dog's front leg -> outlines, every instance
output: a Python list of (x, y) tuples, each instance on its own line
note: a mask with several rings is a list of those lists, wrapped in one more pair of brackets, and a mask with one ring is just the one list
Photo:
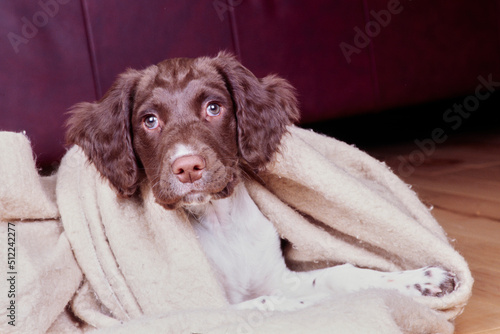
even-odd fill
[(427, 267), (414, 270), (395, 272), (384, 272), (368, 269), (359, 268), (349, 264), (345, 264), (334, 267), (306, 272), (296, 272), (288, 271), (284, 273), (280, 284), (271, 295), (260, 297), (238, 304), (238, 308), (242, 309), (255, 308), (262, 310), (294, 310), (315, 304), (330, 297), (335, 293), (349, 293), (371, 288), (396, 290), (405, 295), (412, 296), (440, 296), (452, 292), (457, 286), (455, 275), (438, 267)]
[(440, 296), (452, 292), (456, 287), (456, 279), (455, 275), (439, 267), (427, 267), (413, 270), (394, 272), (384, 272), (368, 269), (359, 268), (349, 264), (345, 264), (329, 268), (302, 273), (300, 275), (303, 283), (298, 291), (301, 294), (308, 294), (308, 289), (314, 294), (324, 294), (330, 291), (337, 292), (354, 292), (371, 288), (396, 290), (403, 294), (410, 296)]

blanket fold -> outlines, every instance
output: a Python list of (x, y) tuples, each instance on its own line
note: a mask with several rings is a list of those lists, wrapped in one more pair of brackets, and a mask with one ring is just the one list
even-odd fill
[[(45, 260), (41, 265), (52, 281), (52, 286), (59, 284), (63, 293), (54, 288), (49, 294), (60, 302), (51, 305), (41, 295), (31, 294), (23, 284), (18, 289), (23, 301), (50, 316), (38, 332), (45, 333), (53, 322), (53, 330), (84, 331), (99, 329), (104, 333), (135, 333), (140, 330), (148, 332), (202, 333), (327, 333), (334, 327), (338, 333), (453, 333), (452, 321), (462, 310), (470, 296), (473, 281), (466, 262), (449, 244), (445, 233), (416, 195), (383, 164), (355, 148), (340, 141), (292, 126), (282, 140), (280, 150), (261, 177), (261, 182), (246, 180), (246, 185), (252, 198), (290, 246), (285, 252), (288, 265), (297, 270), (305, 270), (348, 262), (364, 267), (387, 271), (409, 269), (430, 265), (439, 265), (455, 273), (459, 282), (457, 290), (443, 297), (408, 298), (391, 291), (371, 289), (352, 294), (338, 294), (318, 305), (294, 312), (240, 311), (229, 306), (183, 210), (168, 211), (157, 204), (147, 184), (141, 188), (142, 198), (135, 200), (120, 199), (76, 145), (67, 152), (56, 175), (50, 178), (38, 178), (27, 139), (20, 134), (0, 133), (0, 184), (9, 184), (0, 188), (1, 221), (5, 223), (15, 221), (26, 236), (38, 231), (47, 235), (44, 241), (33, 239), (21, 246), (33, 255), (20, 263), (33, 277), (32, 286), (47, 286), (46, 277), (32, 266), (38, 261), (34, 249), (41, 255), (50, 254), (61, 263)], [(19, 325), (35, 329), (42, 320), (19, 315)], [(12, 189), (15, 175), (26, 175), (22, 189)], [(62, 277), (53, 274), (61, 265), (66, 268)]]
[[(0, 282), (0, 333), (45, 333), (63, 311), (82, 280), (82, 273), (73, 256), (70, 245), (59, 220), (59, 214), (55, 200), (56, 194), (56, 177), (40, 177), (36, 168), (30, 143), (22, 133), (0, 132), (0, 257), (4, 260), (3, 273)], [(14, 262), (7, 267), (7, 258)], [(8, 278), (14, 280), (9, 283)], [(13, 309), (7, 309), (13, 305)]]
[[(449, 312), (449, 317), (453, 318), (459, 313), (469, 298), (473, 281), (467, 263), (449, 244), (445, 232), (418, 198), (416, 194), (383, 164), (357, 149), (338, 140), (291, 126), (290, 134), (282, 140), (281, 151), (269, 168), (268, 174), (263, 176), (266, 187), (283, 202), (319, 222), (315, 238), (299, 229), (297, 225), (273, 220), (277, 226), (289, 225), (289, 234), (277, 228), (285, 238), (298, 240), (303, 246), (295, 245), (287, 255), (302, 261), (328, 260), (337, 263), (349, 262), (359, 266), (385, 270), (406, 270), (432, 265), (440, 266), (456, 273), (462, 286), (452, 294), (441, 298), (422, 297), (419, 301), (433, 308)], [(358, 248), (358, 252), (350, 250), (342, 259), (332, 253), (330, 243), (338, 244), (339, 239), (353, 247)], [(265, 214), (279, 217), (281, 213), (276, 209), (277, 203), (269, 207), (271, 199), (259, 200), (255, 194), (254, 198)], [(451, 300), (459, 305), (450, 307)]]

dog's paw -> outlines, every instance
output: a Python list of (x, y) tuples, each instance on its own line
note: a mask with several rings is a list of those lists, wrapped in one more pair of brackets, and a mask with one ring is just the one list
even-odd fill
[(431, 296), (440, 297), (452, 292), (457, 288), (458, 284), (455, 274), (438, 267), (426, 267), (420, 269), (402, 272), (398, 276), (393, 282), (398, 285), (397, 289), (406, 294), (412, 296)]

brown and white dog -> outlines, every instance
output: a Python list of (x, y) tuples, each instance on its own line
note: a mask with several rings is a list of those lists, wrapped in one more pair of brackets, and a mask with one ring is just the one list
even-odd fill
[[(456, 282), (453, 275), (437, 267), (430, 267), (397, 273), (386, 273), (358, 268), (348, 264), (307, 272), (292, 272), (286, 267), (280, 246), (280, 239), (272, 224), (259, 210), (247, 192), (241, 179), (263, 170), (276, 151), (287, 126), (298, 120), (299, 114), (294, 89), (287, 81), (273, 75), (258, 79), (232, 56), (221, 52), (216, 58), (169, 59), (140, 71), (129, 70), (120, 76), (102, 99), (94, 103), (80, 103), (73, 108), (68, 123), (67, 142), (80, 146), (105, 179), (106, 178), (121, 197), (137, 197), (142, 182), (149, 182), (157, 202), (167, 209), (181, 209), (187, 211), (204, 250), (225, 290), (229, 301), (241, 308), (255, 307), (265, 309), (293, 310), (326, 298), (334, 291), (354, 291), (370, 288), (395, 289), (406, 295), (430, 295), (439, 296), (453, 291)], [(279, 304), (272, 296), (280, 295)]]

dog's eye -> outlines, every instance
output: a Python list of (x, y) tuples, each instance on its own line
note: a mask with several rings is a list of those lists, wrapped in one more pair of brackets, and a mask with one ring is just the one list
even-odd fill
[(150, 115), (150, 116), (145, 117), (143, 122), (144, 122), (145, 127), (150, 130), (156, 129), (158, 127), (159, 123), (158, 118), (155, 116)]
[(214, 103), (210, 103), (207, 107), (206, 111), (209, 116), (218, 116), (221, 112), (221, 108), (218, 104)]

